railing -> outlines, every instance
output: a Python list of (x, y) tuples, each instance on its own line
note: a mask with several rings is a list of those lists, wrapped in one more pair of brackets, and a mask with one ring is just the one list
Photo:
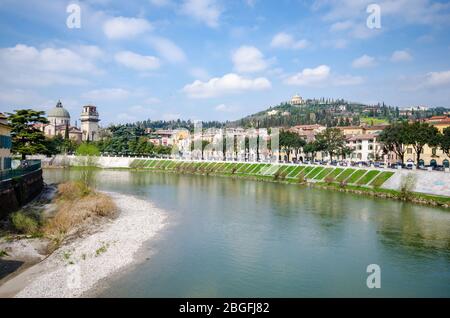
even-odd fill
[(22, 161), (20, 166), (16, 169), (11, 169), (4, 171), (0, 171), (0, 181), (11, 179), (15, 177), (19, 177), (38, 170), (41, 169), (41, 161), (39, 160), (24, 160), (26, 161)]

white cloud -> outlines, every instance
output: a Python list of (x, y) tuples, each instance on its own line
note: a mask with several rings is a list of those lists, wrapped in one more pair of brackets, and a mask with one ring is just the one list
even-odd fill
[[(93, 75), (97, 75), (102, 73), (95, 64), (95, 58), (98, 54), (92, 54), (93, 50), (93, 46), (89, 55), (84, 46), (79, 49), (55, 48), (52, 47), (41, 49), (21, 44), (18, 44), (14, 47), (4, 48), (0, 49), (0, 82), (18, 85), (45, 86), (57, 84), (60, 85), (76, 85), (85, 84), (89, 81), (83, 78), (86, 74)], [(75, 52), (80, 50), (80, 53)]]
[(161, 100), (155, 97), (150, 97), (146, 98), (143, 102), (145, 103), (143, 104), (152, 105), (158, 104), (162, 101)]
[(232, 60), (234, 64), (234, 68), (237, 72), (242, 73), (249, 73), (262, 71), (266, 69), (269, 64), (264, 58), (264, 56), (261, 51), (254, 47), (250, 46), (242, 46), (234, 52), (233, 52), (232, 56)]
[(396, 51), (392, 54), (391, 59), (392, 62), (404, 62), (411, 61), (412, 59), (412, 57), (409, 52), (408, 52), (404, 50), (400, 50)]
[(74, 47), (73, 50), (78, 52), (81, 56), (86, 58), (89, 59), (102, 59), (105, 57), (105, 53), (103, 50), (96, 46), (92, 45), (79, 45), (81, 46)]
[(154, 70), (160, 67), (160, 62), (158, 58), (151, 56), (146, 56), (140, 55), (130, 51), (122, 51), (115, 54), (115, 61), (129, 68), (139, 71), (149, 71)]
[(183, 90), (190, 98), (208, 98), (237, 93), (245, 91), (257, 91), (266, 90), (271, 88), (271, 84), (269, 80), (263, 77), (252, 79), (242, 77), (236, 74), (231, 73), (219, 78), (213, 78), (206, 82), (204, 82), (197, 80), (190, 84), (185, 86)]
[(429, 87), (437, 87), (441, 86), (450, 85), (450, 70), (446, 71), (436, 72), (430, 72), (426, 75), (425, 80), (425, 85)]
[(178, 63), (186, 61), (186, 56), (183, 50), (170, 40), (162, 37), (153, 37), (150, 39), (150, 43), (159, 54), (163, 58), (171, 63)]
[(286, 84), (290, 85), (307, 86), (312, 85), (319, 84), (328, 79), (330, 75), (330, 67), (326, 65), (321, 65), (315, 68), (306, 68), (300, 72), (292, 76), (288, 77), (285, 81)]
[(364, 55), (356, 59), (352, 62), (352, 67), (355, 68), (365, 68), (374, 66), (376, 64), (375, 59), (376, 58), (366, 55)]
[(181, 13), (190, 16), (199, 21), (204, 23), (210, 27), (214, 28), (218, 27), (219, 23), (220, 16), (222, 11), (215, 0), (185, 0), (181, 6)]
[(330, 31), (335, 32), (344, 31), (349, 29), (353, 27), (354, 25), (354, 23), (352, 21), (348, 20), (344, 21), (340, 21), (332, 24), (330, 28)]
[(2, 111), (11, 111), (17, 107), (30, 107), (30, 105), (34, 105), (39, 104), (41, 105), (46, 102), (46, 99), (33, 91), (20, 89), (6, 89), (4, 90), (0, 90), (0, 104)]
[(235, 110), (235, 108), (231, 106), (229, 106), (225, 104), (221, 104), (217, 105), (214, 109), (219, 112), (234, 112)]
[(136, 36), (151, 30), (152, 28), (151, 24), (147, 20), (138, 18), (115, 17), (106, 21), (103, 25), (103, 30), (106, 36), (110, 39), (125, 39)]
[(300, 40), (296, 40), (292, 35), (282, 32), (280, 32), (274, 36), (271, 42), (271, 47), (277, 48), (290, 49), (303, 49), (310, 45), (308, 41), (304, 39)]
[(129, 97), (130, 93), (126, 90), (119, 88), (107, 88), (105, 89), (100, 89), (92, 90), (86, 93), (82, 94), (82, 96), (81, 97), (95, 103), (98, 100), (102, 100), (102, 101), (106, 100), (111, 101), (124, 99), (128, 97)]

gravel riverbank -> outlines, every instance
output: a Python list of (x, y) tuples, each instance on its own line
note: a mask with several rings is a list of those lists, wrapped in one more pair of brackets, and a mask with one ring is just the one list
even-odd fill
[(118, 217), (110, 222), (101, 226), (99, 230), (85, 237), (80, 238), (60, 248), (43, 261), (8, 281), (0, 289), (0, 296), (31, 297), (80, 297), (95, 286), (99, 281), (109, 277), (114, 273), (125, 268), (136, 260), (136, 253), (144, 242), (154, 238), (165, 225), (167, 217), (165, 212), (154, 207), (150, 202), (126, 195), (114, 193), (106, 193), (112, 197), (120, 212)]

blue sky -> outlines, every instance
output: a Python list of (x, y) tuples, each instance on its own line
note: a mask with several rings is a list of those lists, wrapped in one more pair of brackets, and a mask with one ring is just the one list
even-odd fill
[[(426, 0), (314, 0), (152, 0), (130, 1), (97, 0), (75, 1), (0, 0), (0, 111), (5, 112), (24, 107), (48, 110), (60, 99), (71, 113), (73, 120), (78, 119), (82, 104), (91, 103), (98, 105), (103, 124), (130, 122), (149, 118), (156, 119), (233, 120), (287, 100), (297, 92), (305, 98), (339, 98), (368, 103), (386, 102), (391, 105), (406, 107), (421, 105), (450, 107), (450, 2)], [(381, 29), (367, 28), (367, 5), (376, 3), (381, 10)], [(65, 10), (73, 2), (81, 7), (81, 28), (67, 28), (66, 21), (69, 15)]]

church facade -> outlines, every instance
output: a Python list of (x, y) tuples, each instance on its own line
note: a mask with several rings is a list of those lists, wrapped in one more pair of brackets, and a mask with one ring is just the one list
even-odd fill
[(99, 127), (98, 122), (100, 121), (96, 106), (90, 105), (84, 106), (81, 115), (81, 128), (77, 127), (76, 120), (74, 125), (71, 125), (71, 117), (69, 112), (65, 109), (59, 100), (55, 107), (48, 112), (47, 118), (49, 123), (41, 126), (41, 129), (47, 137), (61, 136), (65, 138), (67, 134), (70, 139), (78, 143), (85, 141), (94, 141), (98, 140), (99, 133)]

